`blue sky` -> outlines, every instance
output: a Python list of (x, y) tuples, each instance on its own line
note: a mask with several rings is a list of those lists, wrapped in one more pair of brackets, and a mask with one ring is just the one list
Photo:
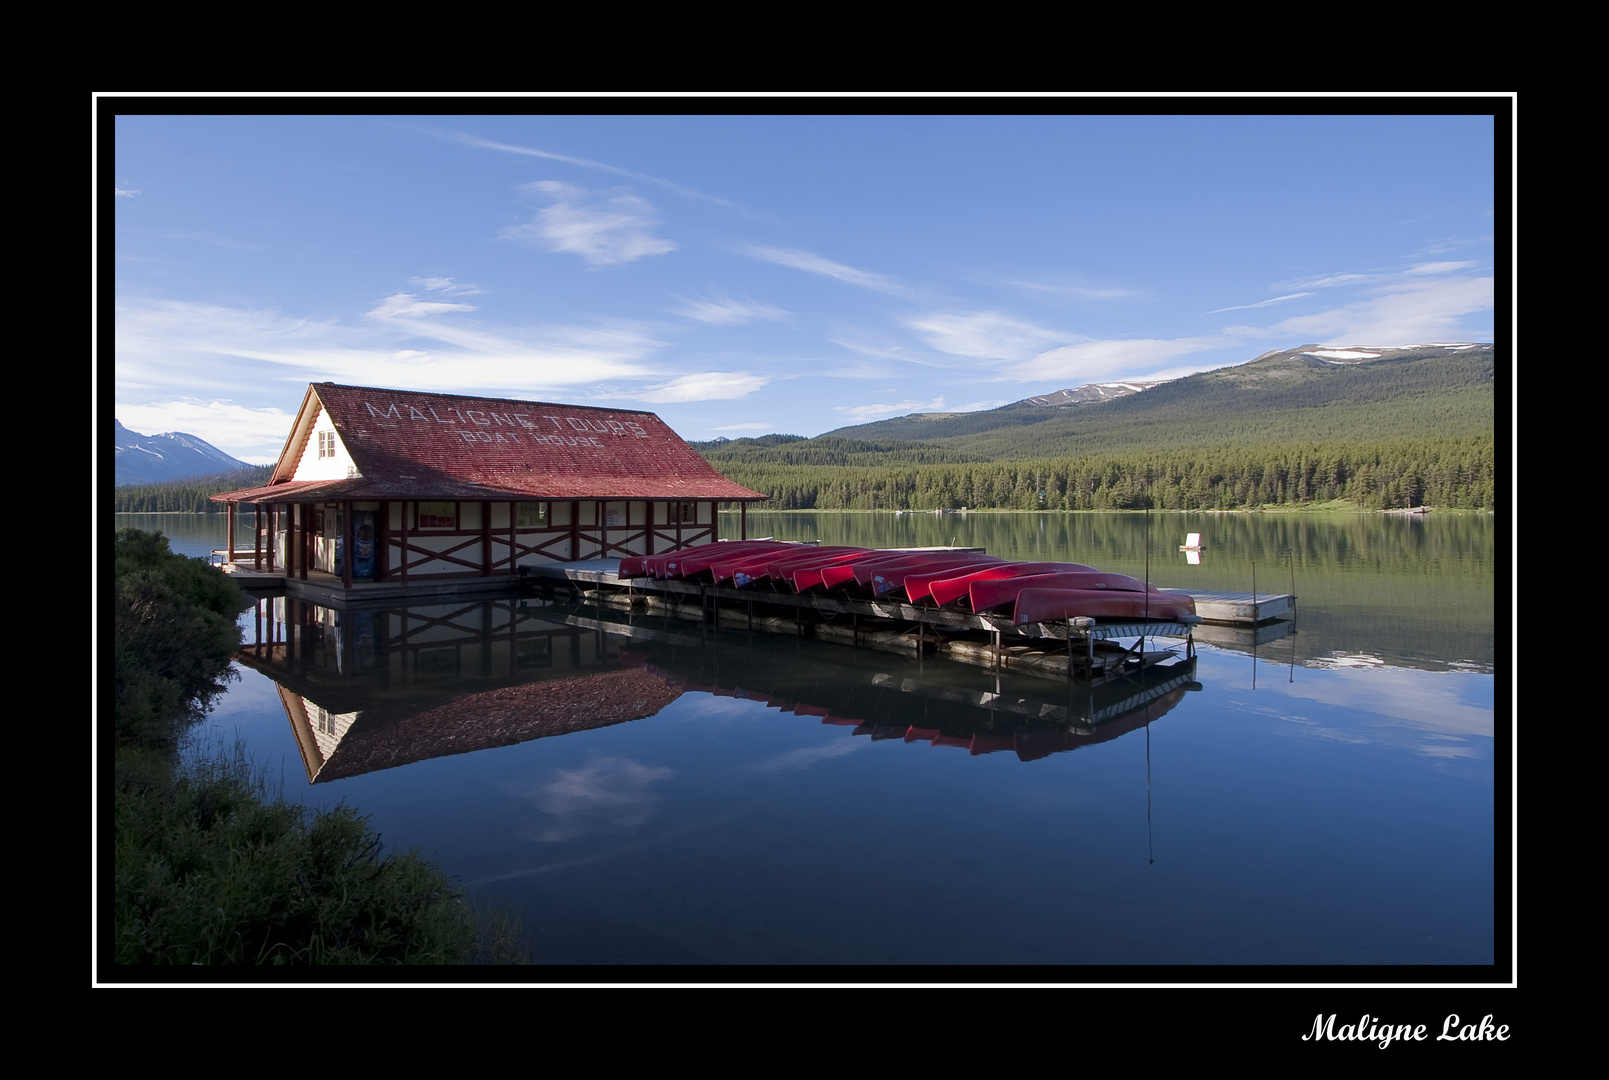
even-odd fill
[(129, 115), (115, 119), (115, 221), (96, 224), (114, 254), (116, 418), (140, 433), (187, 431), (246, 461), (273, 461), (309, 382), (324, 381), (653, 410), (689, 440), (783, 432), (804, 435), (911, 412), (974, 410), (1094, 382), (1171, 377), (1244, 362), (1263, 352), (1310, 342), (1341, 346), (1494, 340), (1494, 128), (1489, 116), (870, 115), (866, 116), (465, 115)]

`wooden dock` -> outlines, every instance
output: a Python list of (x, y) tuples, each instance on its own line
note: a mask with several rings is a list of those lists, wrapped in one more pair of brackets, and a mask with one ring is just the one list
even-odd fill
[[(1288, 594), (1193, 590), (1185, 588), (1161, 587), (1193, 597), (1198, 617), (1205, 623), (1232, 626), (1253, 626), (1293, 617), (1295, 596)], [(645, 578), (623, 579), (618, 575), (619, 559), (600, 559), (581, 562), (521, 567), (522, 578), (531, 579), (562, 579), (580, 587), (625, 589), (634, 591), (699, 592), (700, 585), (676, 581), (661, 581)], [(948, 624), (966, 624), (969, 617), (979, 629), (992, 629), (1005, 621), (963, 612), (873, 601), (844, 601), (850, 604), (865, 603), (863, 614), (881, 615), (894, 610), (892, 617), (906, 617), (906, 612), (922, 612)], [(811, 603), (823, 597), (764, 593), (717, 586), (702, 586), (717, 596), (748, 601), (764, 598), (765, 602), (790, 601)]]
[[(1251, 619), (1269, 620), (1290, 609), (1290, 596), (1202, 593), (1208, 609), (1190, 621), (1100, 621), (1084, 619), (1016, 626), (1011, 618), (954, 609), (816, 593), (792, 594), (676, 580), (620, 577), (618, 559), (521, 567), (525, 583), (548, 592), (560, 590), (600, 605), (677, 616), (723, 627), (836, 640), (854, 646), (909, 653), (933, 653), (970, 663), (1064, 677), (1075, 675), (1098, 679), (1176, 659), (1179, 647), (1192, 658), (1195, 628), (1208, 620), (1234, 626)], [(1156, 639), (1183, 639), (1179, 645), (1155, 649)]]

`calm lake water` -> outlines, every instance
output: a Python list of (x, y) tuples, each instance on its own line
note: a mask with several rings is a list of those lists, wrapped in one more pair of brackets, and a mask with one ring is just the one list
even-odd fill
[[(1255, 635), (1198, 634), (1195, 662), (1097, 687), (819, 642), (520, 599), (332, 613), (279, 600), (241, 618), (247, 641), (266, 640), (276, 618), (302, 625), (297, 655), (257, 649), (203, 727), (207, 740), (244, 743), (258, 767), (307, 804), (357, 806), (393, 849), (417, 848), (481, 895), (520, 906), (537, 961), (551, 964), (938, 965), (1144, 965), (1455, 966), (1447, 981), (1488, 981), (1505, 934), (1510, 852), (1495, 823), (1511, 788), (1493, 686), (1508, 660), (1495, 649), (1495, 519), (1484, 515), (907, 515), (750, 514), (749, 535), (883, 546), (961, 543), (1007, 557), (1075, 561), (1151, 579), (1164, 588), (1296, 593), (1296, 620)], [(187, 555), (222, 545), (222, 518), (118, 514), (114, 524), (162, 529)], [(1178, 550), (1186, 532), (1202, 533), (1202, 564), (1190, 567)]]

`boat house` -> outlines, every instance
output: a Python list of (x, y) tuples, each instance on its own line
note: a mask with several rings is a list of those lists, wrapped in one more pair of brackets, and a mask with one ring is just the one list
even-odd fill
[(719, 504), (736, 502), (742, 511), (737, 532), (746, 536), (746, 507), (767, 497), (724, 478), (653, 413), (341, 385), (325, 382), (310, 385), (267, 485), (212, 496), (228, 508), (227, 570), (283, 577), (287, 584), (319, 582), (321, 593), (459, 591), (463, 586), (506, 585), (523, 566), (660, 553), (720, 539)]

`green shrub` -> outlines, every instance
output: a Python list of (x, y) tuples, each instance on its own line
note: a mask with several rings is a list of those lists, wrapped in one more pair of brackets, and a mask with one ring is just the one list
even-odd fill
[(320, 813), (269, 795), (238, 754), (216, 754), (180, 767), (175, 754), (190, 721), (205, 712), (228, 678), (240, 638), (234, 617), (250, 604), (236, 584), (203, 561), (173, 554), (163, 534), (127, 529), (116, 532), (112, 604), (115, 705), (110, 723), (101, 722), (101, 734), (114, 742), (114, 963), (121, 965), (382, 964), (525, 963), (517, 923), (505, 911), (474, 912), (445, 874), (412, 853), (382, 857), (380, 839), (364, 818), (345, 805)]
[(272, 797), (239, 768), (186, 769), (165, 782), (137, 769), (119, 770), (115, 794), (115, 962), (122, 965), (379, 964), (464, 963), (476, 957), (476, 915), (444, 874), (412, 853), (382, 857), (380, 840), (363, 817), (344, 805), (321, 813)]
[(241, 642), (235, 618), (251, 604), (241, 588), (203, 560), (172, 554), (164, 534), (124, 528), (115, 534), (112, 602), (114, 711), (112, 733), (118, 742), (171, 746), (187, 721), (205, 710), (231, 674), (229, 664)]

